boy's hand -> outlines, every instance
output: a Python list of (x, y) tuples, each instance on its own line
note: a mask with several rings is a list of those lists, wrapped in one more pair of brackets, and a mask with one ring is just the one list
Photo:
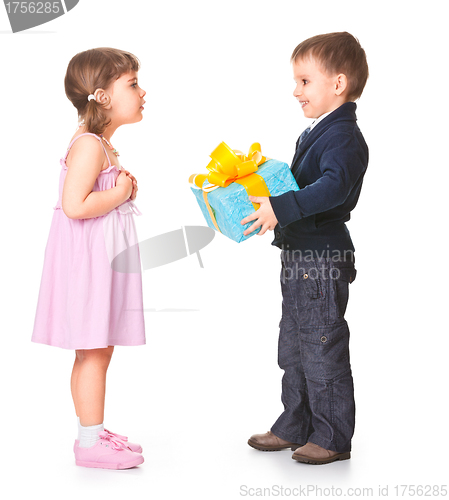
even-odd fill
[(257, 219), (255, 223), (242, 233), (246, 236), (261, 226), (262, 227), (258, 235), (263, 235), (268, 229), (273, 230), (277, 224), (278, 221), (275, 215), (268, 197), (261, 197), (249, 196), (250, 201), (255, 203), (259, 203), (260, 205), (259, 209), (249, 216), (241, 220), (241, 224), (243, 225), (253, 220)]

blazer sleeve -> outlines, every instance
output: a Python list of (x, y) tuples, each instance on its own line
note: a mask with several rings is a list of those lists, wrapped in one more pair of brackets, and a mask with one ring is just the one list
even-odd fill
[(355, 135), (347, 134), (336, 134), (327, 148), (322, 152), (319, 163), (319, 168), (322, 175), (317, 181), (297, 191), (289, 191), (281, 195), (270, 198), (271, 205), (281, 228), (300, 219), (329, 210), (344, 203), (360, 176), (364, 174), (367, 166), (367, 157), (362, 147)]

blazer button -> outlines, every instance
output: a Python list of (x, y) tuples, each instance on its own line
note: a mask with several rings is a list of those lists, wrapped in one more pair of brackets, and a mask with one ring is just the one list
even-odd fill
[(280, 239), (281, 234), (280, 233), (279, 231), (276, 231), (275, 234), (276, 239)]

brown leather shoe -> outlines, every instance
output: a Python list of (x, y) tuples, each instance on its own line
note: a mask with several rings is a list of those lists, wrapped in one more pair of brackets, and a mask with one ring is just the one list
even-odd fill
[(252, 435), (248, 441), (249, 445), (254, 448), (261, 451), (277, 451), (289, 448), (293, 451), (302, 445), (297, 444), (286, 441), (276, 436), (269, 430), (266, 434), (258, 434)]
[(321, 447), (313, 443), (309, 442), (307, 444), (301, 447), (296, 449), (291, 458), (302, 463), (313, 464), (317, 465), (330, 463), (336, 461), (350, 459), (350, 452), (338, 453)]

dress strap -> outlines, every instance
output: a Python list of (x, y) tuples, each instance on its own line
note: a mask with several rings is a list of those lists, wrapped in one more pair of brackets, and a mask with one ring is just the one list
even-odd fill
[(66, 160), (71, 148), (75, 141), (81, 137), (86, 135), (90, 135), (98, 139), (102, 146), (107, 157), (109, 166), (108, 167), (109, 169), (112, 165), (109, 156), (103, 143), (102, 139), (95, 134), (91, 133), (83, 133), (73, 139), (69, 145), (67, 150), (63, 159), (65, 165)]

